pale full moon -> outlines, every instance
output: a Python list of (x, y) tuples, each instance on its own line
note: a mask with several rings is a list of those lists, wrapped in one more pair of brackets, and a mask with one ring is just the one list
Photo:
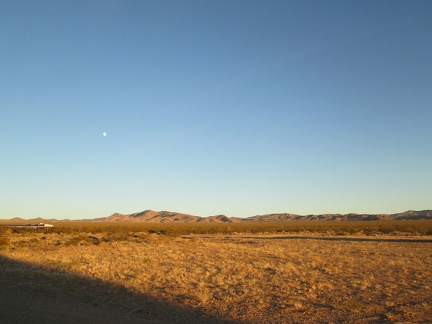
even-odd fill
[(108, 133), (104, 132), (102, 134), (104, 137), (108, 135), (106, 134)]

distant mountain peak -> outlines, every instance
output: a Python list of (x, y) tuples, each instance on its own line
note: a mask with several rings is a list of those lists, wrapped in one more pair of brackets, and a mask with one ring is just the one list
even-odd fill
[[(252, 216), (247, 218), (229, 217), (225, 215), (218, 215), (203, 217), (168, 211), (164, 211), (144, 210), (144, 211), (128, 214), (124, 214), (116, 212), (109, 216), (100, 218), (88, 219), (88, 221), (121, 222), (164, 223), (191, 223), (195, 222), (212, 223), (254, 222), (265, 221), (288, 221), (307, 220), (312, 221), (316, 220), (327, 221), (351, 221), (355, 220), (360, 221), (387, 220), (432, 220), (432, 210), (419, 210), (421, 211), (409, 210), (401, 213), (389, 214), (359, 214), (355, 213), (341, 214), (320, 214), (302, 215), (287, 213), (276, 213)], [(57, 219), (45, 219), (40, 217), (28, 220), (16, 217), (9, 220), (13, 221), (53, 222)]]

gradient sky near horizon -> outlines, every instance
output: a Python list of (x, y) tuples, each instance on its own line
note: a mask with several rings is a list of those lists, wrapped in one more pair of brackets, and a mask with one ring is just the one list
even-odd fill
[(0, 218), (35, 217), (82, 219), (107, 216), (115, 212), (130, 213), (148, 209), (174, 211), (202, 216), (220, 214), (241, 217), (280, 212), (303, 214), (322, 213), (391, 213), (432, 208), (432, 1), (412, 0), (354, 1), (231, 1), (4, 1), (0, 1)]

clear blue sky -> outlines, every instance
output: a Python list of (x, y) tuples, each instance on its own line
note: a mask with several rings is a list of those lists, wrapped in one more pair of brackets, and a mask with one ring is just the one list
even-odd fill
[(22, 1), (2, 0), (0, 8), (0, 218), (22, 217), (89, 218), (106, 216), (115, 212), (130, 213), (147, 209), (176, 211), (202, 216), (218, 214), (243, 217), (274, 212), (309, 213), (389, 213), (432, 208), (432, 1), (320, 1), (231, 1)]

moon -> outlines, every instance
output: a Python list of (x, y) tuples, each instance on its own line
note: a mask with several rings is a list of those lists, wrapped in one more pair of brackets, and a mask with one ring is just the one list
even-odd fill
[(104, 132), (101, 134), (105, 137), (108, 135), (106, 134), (108, 133)]

